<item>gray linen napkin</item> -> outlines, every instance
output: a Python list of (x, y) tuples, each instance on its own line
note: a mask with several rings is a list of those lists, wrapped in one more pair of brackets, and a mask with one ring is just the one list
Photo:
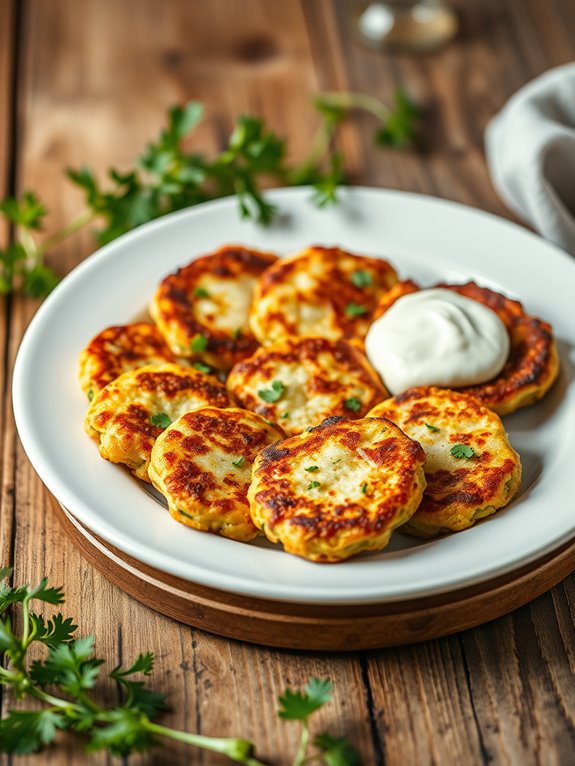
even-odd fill
[(549, 71), (520, 89), (488, 124), (485, 139), (488, 166), (494, 186), (507, 205), (549, 240), (575, 256), (575, 62)]

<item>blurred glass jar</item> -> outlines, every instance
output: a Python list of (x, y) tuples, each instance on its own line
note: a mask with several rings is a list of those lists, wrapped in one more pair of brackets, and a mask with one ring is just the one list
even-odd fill
[(370, 47), (381, 50), (393, 49), (400, 51), (428, 51), (436, 49), (450, 41), (456, 34), (458, 27), (457, 17), (454, 10), (440, 0), (386, 0), (381, 2), (364, 3), (360, 6), (356, 24), (361, 40)]

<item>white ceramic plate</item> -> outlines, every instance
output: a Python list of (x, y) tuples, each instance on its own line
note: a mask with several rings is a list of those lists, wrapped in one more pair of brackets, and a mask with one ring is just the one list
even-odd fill
[[(289, 189), (269, 193), (282, 212), (279, 222), (267, 230), (239, 220), (235, 199), (227, 199), (165, 217), (115, 241), (82, 263), (63, 281), (37, 312), (20, 347), (14, 377), (14, 410), (22, 443), (39, 476), (60, 502), (93, 531), (128, 554), (159, 569), (208, 586), (257, 597), (309, 603), (369, 603), (412, 598), (453, 590), (512, 570), (554, 549), (575, 535), (572, 478), (575, 449), (575, 261), (526, 230), (482, 212), (445, 201), (404, 193), (371, 189), (346, 190), (340, 206), (320, 212), (309, 203), (309, 190)], [(379, 554), (365, 555), (338, 565), (317, 565), (291, 556), (268, 543), (241, 544), (180, 526), (126, 471), (99, 458), (96, 446), (82, 431), (86, 402), (77, 382), (77, 354), (95, 334), (108, 325), (130, 321), (142, 311), (161, 277), (196, 257), (230, 241), (288, 253), (310, 244), (335, 244), (360, 253), (387, 256), (403, 278), (412, 277), (427, 285), (438, 279), (456, 282), (471, 279), (521, 299), (529, 311), (551, 322), (558, 338), (562, 367), (561, 378), (542, 403), (505, 418), (511, 441), (522, 457), (524, 477), (520, 493), (509, 507), (468, 531), (426, 543), (396, 533), (392, 545)]]

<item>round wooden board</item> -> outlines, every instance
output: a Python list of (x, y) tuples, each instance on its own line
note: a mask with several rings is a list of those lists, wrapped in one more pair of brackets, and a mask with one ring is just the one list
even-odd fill
[(52, 498), (52, 504), (66, 531), (88, 561), (113, 583), (145, 605), (179, 621), (212, 633), (253, 643), (283, 648), (332, 651), (372, 649), (422, 641), (443, 636), (482, 624), (508, 613), (546, 592), (575, 570), (575, 540), (530, 564), (505, 575), (470, 587), (431, 597), (380, 604), (327, 606), (278, 602), (233, 594), (190, 582), (150, 567), (120, 551), (95, 535)]

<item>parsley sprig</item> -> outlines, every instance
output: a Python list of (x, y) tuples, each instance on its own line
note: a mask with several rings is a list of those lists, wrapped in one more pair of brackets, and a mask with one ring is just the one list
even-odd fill
[(286, 141), (268, 128), (260, 118), (247, 115), (238, 117), (225, 149), (214, 157), (186, 150), (185, 142), (203, 117), (203, 106), (197, 102), (174, 106), (168, 111), (166, 127), (146, 146), (130, 170), (110, 169), (105, 180), (100, 180), (89, 166), (67, 170), (67, 176), (84, 194), (86, 208), (60, 230), (40, 241), (36, 237), (43, 228), (47, 209), (35, 193), (26, 190), (19, 198), (7, 197), (0, 201), (0, 216), (6, 219), (12, 232), (11, 242), (0, 250), (0, 294), (20, 290), (32, 297), (45, 297), (58, 282), (57, 274), (44, 262), (46, 253), (85, 226), (98, 222), (94, 233), (98, 244), (103, 245), (135, 227), (168, 213), (218, 198), (236, 195), (240, 216), (267, 225), (274, 219), (277, 210), (262, 194), (263, 186), (273, 183), (280, 185), (313, 185), (312, 203), (320, 207), (338, 202), (337, 189), (345, 180), (342, 155), (333, 149), (337, 130), (350, 113), (357, 110), (368, 111), (376, 120), (376, 145), (402, 147), (412, 141), (420, 112), (399, 88), (391, 108), (372, 96), (360, 93), (325, 93), (316, 97), (314, 104), (322, 118), (306, 158), (300, 164), (290, 165), (286, 162)]
[[(86, 752), (105, 750), (114, 755), (124, 756), (158, 747), (165, 738), (225, 755), (232, 761), (250, 766), (264, 766), (255, 756), (254, 743), (242, 738), (217, 738), (176, 730), (157, 723), (154, 719), (167, 708), (165, 696), (149, 688), (146, 680), (153, 672), (154, 658), (151, 652), (141, 653), (129, 667), (117, 666), (107, 674), (122, 690), (122, 701), (115, 707), (103, 707), (92, 692), (99, 678), (105, 661), (94, 655), (94, 637), (75, 637), (77, 626), (59, 613), (47, 619), (31, 610), (32, 600), (59, 606), (65, 600), (62, 588), (49, 587), (45, 577), (36, 587), (24, 586), (11, 587), (6, 581), (12, 574), (11, 567), (0, 568), (0, 660), (0, 685), (10, 688), (18, 701), (33, 698), (42, 705), (31, 710), (11, 710), (0, 721), (0, 752), (20, 754), (37, 752), (54, 741), (60, 730), (67, 730), (87, 739)], [(303, 693), (289, 690), (279, 699), (281, 717), (290, 720), (302, 720), (306, 734), (302, 738), (293, 766), (300, 766), (304, 763), (309, 737), (308, 717), (331, 698), (331, 682), (312, 678)], [(345, 738), (337, 738), (322, 732), (313, 741), (320, 752), (312, 758), (329, 766), (358, 764), (357, 753)], [(20, 611), (19, 620), (13, 620), (10, 614), (17, 605)], [(32, 645), (44, 646), (43, 654), (34, 647), (32, 659), (29, 655)]]

